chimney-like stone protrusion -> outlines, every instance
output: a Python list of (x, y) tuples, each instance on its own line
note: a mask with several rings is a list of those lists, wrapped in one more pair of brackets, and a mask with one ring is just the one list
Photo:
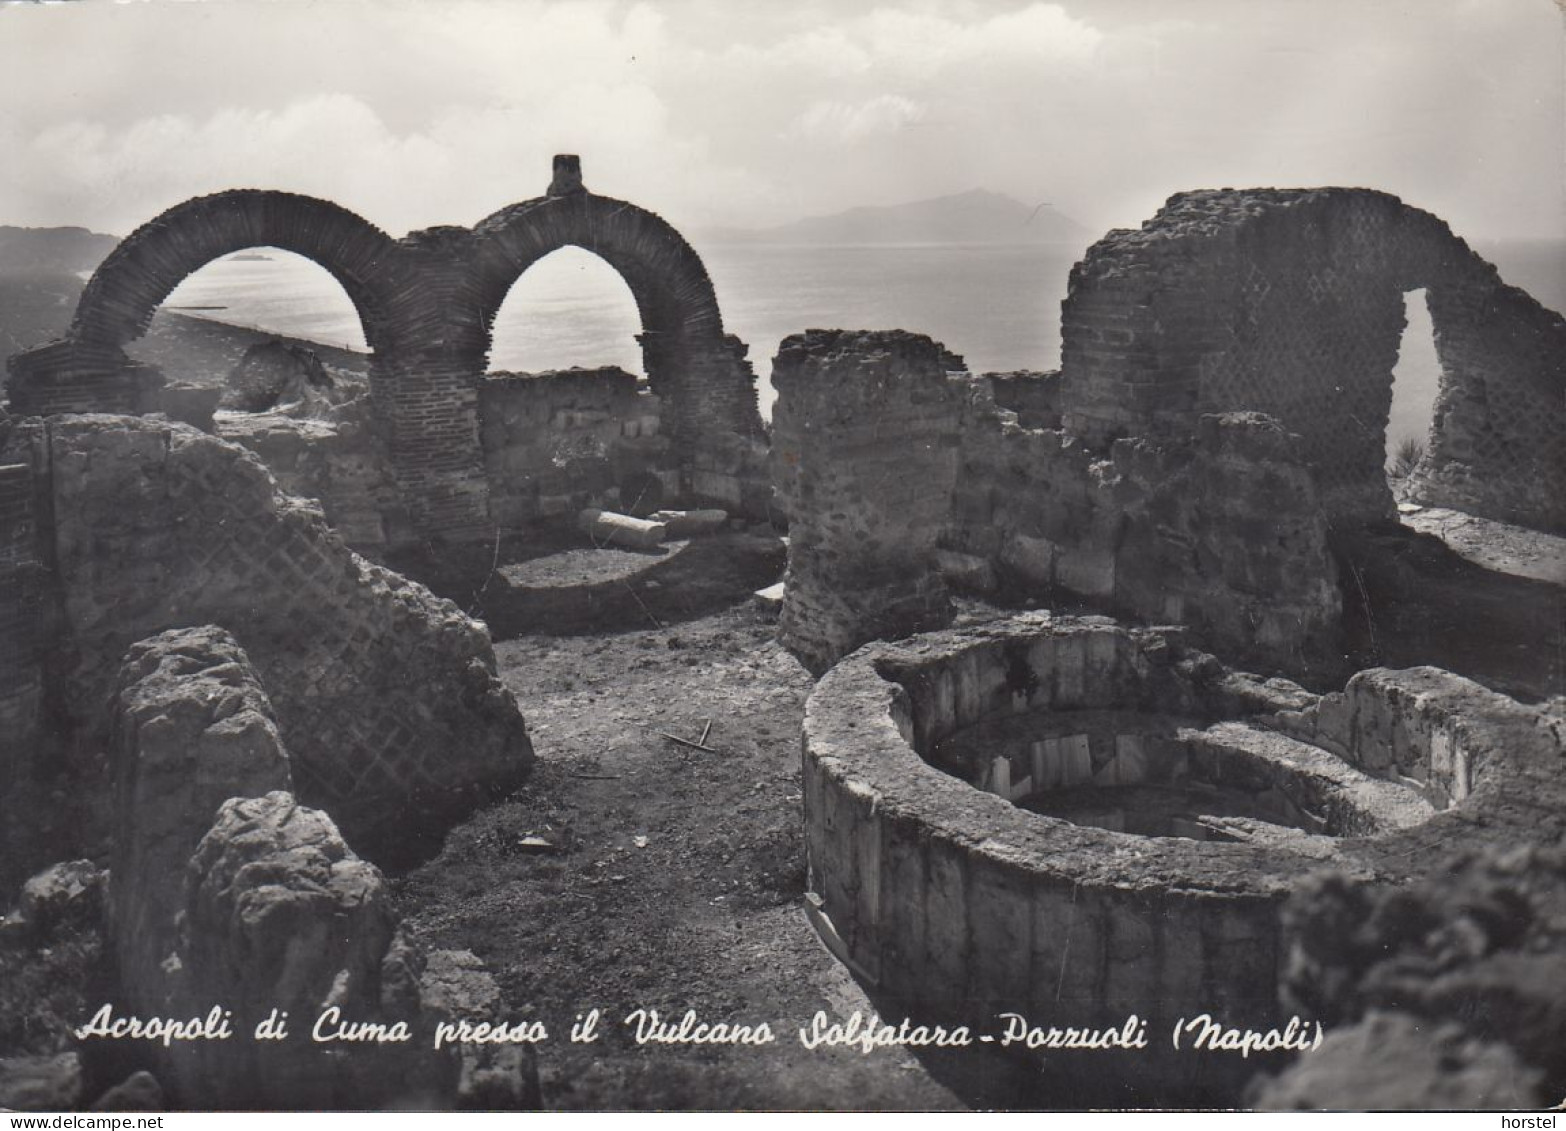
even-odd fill
[(774, 362), (773, 383), (779, 393), (773, 416), (774, 484), (791, 519), (788, 572), (780, 621), (780, 641), (817, 675), (867, 640), (896, 638), (950, 624), (952, 610), (945, 585), (934, 564), (935, 540), (950, 518), (956, 473), (960, 399), (946, 371), (962, 363), (927, 337), (902, 331), (870, 332), (814, 330), (785, 339)]
[(553, 177), (546, 194), (552, 198), (586, 192), (582, 179), (580, 156), (572, 154), (559, 154), (553, 158)]

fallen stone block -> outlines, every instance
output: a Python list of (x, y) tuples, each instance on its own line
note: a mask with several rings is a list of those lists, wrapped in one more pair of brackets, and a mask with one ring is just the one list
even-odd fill
[(658, 547), (668, 535), (668, 528), (664, 523), (635, 518), (631, 516), (589, 508), (579, 513), (579, 527), (599, 544), (609, 543), (640, 549), (649, 549)]
[(728, 520), (730, 514), (726, 510), (714, 508), (693, 510), (658, 510), (650, 516), (650, 521), (667, 525), (667, 537), (682, 538), (713, 533), (722, 529)]

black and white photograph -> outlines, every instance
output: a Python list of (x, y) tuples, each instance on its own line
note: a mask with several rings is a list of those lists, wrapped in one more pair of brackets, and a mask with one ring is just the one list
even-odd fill
[(42, 1113), (286, 1112), (1547, 1111), (1566, 1103), (1566, 27), (1562, 0), (0, 0), (0, 1111)]

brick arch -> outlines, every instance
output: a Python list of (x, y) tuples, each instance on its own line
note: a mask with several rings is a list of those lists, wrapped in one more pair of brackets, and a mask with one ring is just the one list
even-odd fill
[(753, 372), (743, 360), (744, 347), (725, 334), (715, 291), (700, 256), (678, 232), (658, 215), (629, 203), (580, 190), (528, 200), (497, 211), (474, 227), (475, 247), (471, 265), (474, 304), (484, 327), (489, 330), (513, 285), (532, 264), (566, 246), (576, 246), (601, 258), (619, 274), (632, 293), (644, 329), (640, 338), (649, 385), (665, 400), (671, 436), (685, 442), (707, 429), (753, 436), (760, 430)]
[(192, 199), (169, 209), (133, 232), (105, 259), (84, 288), (69, 335), (80, 345), (118, 349), (143, 335), (158, 307), (181, 281), (210, 262), (235, 251), (268, 246), (298, 254), (326, 270), (342, 286), (359, 315), (366, 341), (376, 353), (390, 345), (396, 325), (389, 315), (387, 271), (393, 245), (391, 237), (361, 217), (333, 203), (306, 196), (267, 190), (234, 190)]
[(354, 303), (371, 350), (371, 403), (402, 496), (400, 513), (419, 538), (463, 541), (489, 537), (493, 527), (479, 425), (479, 394), (491, 342), (490, 325), (513, 282), (537, 259), (563, 246), (575, 245), (602, 257), (625, 279), (639, 308), (646, 372), (663, 401), (662, 423), (685, 498), (762, 512), (770, 492), (754, 378), (743, 343), (725, 333), (712, 285), (698, 255), (678, 233), (654, 213), (584, 191), (577, 158), (561, 156), (548, 195), (503, 209), (473, 228), (435, 227), (393, 239), (353, 213), (327, 201), (277, 191), (235, 190), (186, 201), (139, 228), (106, 259), (85, 288), (68, 337), (10, 357), (6, 390), (12, 411), (29, 415), (81, 412), (142, 413), (164, 410), (161, 374), (126, 357), (123, 346), (143, 334), (157, 308), (181, 280), (213, 259), (248, 247), (271, 246), (302, 255), (331, 273)]
[(1405, 324), (1403, 294), (1425, 288), (1442, 369), (1432, 432), (1415, 484), (1421, 498), (1549, 530), (1566, 528), (1566, 321), (1510, 286), (1438, 218), (1383, 192), (1327, 187), (1307, 190), (1211, 190), (1178, 194), (1138, 230), (1111, 231), (1075, 268), (1062, 313), (1062, 411), (1065, 427), (1100, 446), (1121, 435), (1193, 431), (1201, 414), (1242, 410), (1266, 412), (1298, 435), (1332, 514), (1355, 519), (1383, 517), (1393, 509), (1383, 466), (1394, 369)]
[(503, 208), (474, 226), (481, 247), (474, 261), (476, 296), (486, 324), (490, 326), (515, 281), (539, 259), (565, 246), (576, 246), (597, 255), (617, 271), (631, 290), (646, 331), (700, 337), (721, 337), (723, 329), (716, 295), (700, 257), (673, 227), (654, 213), (622, 201), (585, 192), (541, 197)]

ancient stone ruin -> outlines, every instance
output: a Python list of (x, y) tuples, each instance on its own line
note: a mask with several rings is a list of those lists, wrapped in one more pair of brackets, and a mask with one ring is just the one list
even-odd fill
[[(1553, 990), (1559, 862), (1526, 856), (1528, 845), (1562, 836), (1555, 766), (1566, 752), (1561, 699), (1528, 705), (1436, 667), (1353, 672), (1345, 638), (1347, 606), (1368, 602), (1355, 539), (1392, 539), (1397, 517), (1386, 473), (1386, 430), (1406, 292), (1427, 291), (1443, 373), (1429, 443), (1403, 498), (1548, 532), (1563, 529), (1566, 322), (1499, 278), (1436, 218), (1366, 189), (1181, 193), (1139, 231), (1111, 232), (1076, 266), (1063, 310), (1061, 371), (941, 378), (938, 344), (913, 336), (811, 332), (780, 350), (774, 461), (792, 537), (780, 637), (821, 677), (805, 715), (805, 804), (812, 914), (825, 940), (890, 1011), (983, 1029), (1008, 1010), (1097, 1033), (1137, 1017), (1160, 1035), (1135, 1055), (1037, 1053), (1025, 1074), (1054, 1102), (1333, 1105), (1336, 1086), (1362, 1081), (1372, 1102), (1402, 1107), (1437, 1093), (1456, 1106), (1544, 1102), (1566, 1077), (1545, 1033), (1564, 1005)], [(1288, 1014), (1351, 1027), (1270, 1086), (1264, 1080), (1294, 1060), (1174, 1054), (1167, 1032), (1196, 1015), (1244, 1016), (1257, 1030), (1286, 1025)], [(1003, 598), (1018, 592), (1155, 625), (1136, 630), (1104, 618), (1024, 614), (959, 631), (910, 635), (920, 617), (886, 615), (903, 600), (930, 626), (949, 618), (940, 576), (951, 589)], [(1454, 909), (1440, 895), (1454, 868), (1477, 894)], [(1297, 678), (1330, 694), (1234, 671), (1226, 661)], [(1365, 1050), (1384, 1039), (1391, 1058), (1367, 1084)], [(1476, 1022), (1476, 1000), (1506, 1020)]]
[(774, 365), (774, 382), (780, 393), (774, 417), (775, 478), (782, 507), (792, 517), (789, 567), (781, 616), (780, 637), (816, 673), (867, 640), (900, 636), (949, 623), (951, 611), (943, 579), (935, 567), (935, 543), (947, 520), (954, 481), (961, 395), (946, 373), (963, 366), (925, 337), (898, 332), (884, 334), (813, 331), (784, 341)]
[(1566, 409), (1562, 319), (1501, 278), (1437, 217), (1377, 191), (1337, 188), (1304, 190), (1218, 190), (1177, 194), (1139, 230), (1111, 232), (1074, 268), (1070, 293), (1062, 308), (1061, 422), (1067, 431), (1099, 449), (1118, 436), (1189, 434), (1203, 413), (1259, 410), (1301, 438), (1303, 455), (1334, 518), (1386, 515), (1392, 505), (1382, 472), (1393, 368), (1404, 323), (1402, 295), (1425, 289), (1443, 373), (1430, 442), (1416, 478), (1419, 499), (1544, 530), (1566, 530)]
[[(1455, 1062), (1441, 1089), (1454, 1102), (1549, 1096), (1562, 1081), (1559, 993), (1526, 1005), (1538, 985), (1559, 985), (1561, 875), (1561, 784), (1566, 716), (1548, 691), (1525, 703), (1437, 666), (1367, 667), (1349, 654), (1350, 611), (1370, 598), (1345, 545), (1397, 522), (1384, 468), (1392, 376), (1409, 291), (1428, 294), (1443, 374), (1430, 441), (1404, 497), (1539, 531), (1566, 532), (1566, 323), (1500, 278), (1437, 218), (1368, 189), (1226, 190), (1178, 194), (1138, 231), (1111, 231), (1073, 270), (1059, 372), (974, 375), (946, 346), (905, 330), (809, 330), (784, 340), (772, 367), (779, 398), (768, 434), (743, 343), (726, 334), (710, 279), (690, 244), (652, 212), (588, 192), (575, 157), (558, 157), (547, 192), (477, 223), (391, 237), (336, 204), (246, 189), (182, 203), (123, 240), (88, 283), (67, 339), (13, 357), (0, 448), (0, 792), (6, 889), (35, 874), (4, 930), (42, 941), (73, 921), (101, 931), (108, 991), (127, 1010), (184, 1017), (221, 996), (250, 1027), (270, 1009), (416, 1029), (506, 1014), (501, 988), (469, 951), (424, 949), (400, 920), (384, 873), (428, 852), (456, 822), (523, 783), (534, 755), (490, 636), (602, 633), (693, 614), (689, 592), (775, 584), (788, 528), (777, 637), (818, 680), (803, 715), (802, 793), (810, 922), (886, 1013), (985, 1029), (1006, 1012), (1100, 1030), (1136, 1016), (1159, 1033), (1145, 1055), (1021, 1055), (1024, 1070), (1052, 1103), (1324, 1106), (1368, 1046), (1394, 1046), (1420, 1089)], [(532, 1055), (517, 1047), (333, 1049), (179, 1044), (114, 1069), (119, 1100), (192, 1106), (524, 1106), (538, 1100)], [(125, 353), (178, 281), (214, 258), (260, 245), (301, 253), (333, 274), (356, 306), (371, 350), (367, 396), (295, 346), (250, 351), (225, 389), (178, 390)], [(495, 312), (526, 268), (567, 244), (597, 253), (620, 273), (637, 301), (647, 381), (615, 368), (486, 374)], [(1336, 1027), (1319, 1060), (1177, 1055), (1163, 1047), (1169, 1026), (1205, 1012), (1282, 1026), (1291, 1013)], [(380, 561), (418, 562), (431, 586), (477, 561), (485, 623)], [(84, 1101), (80, 1052), (41, 1069), (65, 1107)], [(712, 755), (705, 734), (661, 738)], [(1476, 1001), (1508, 1022), (1476, 1022)]]
[[(120, 243), (88, 281), (67, 339), (12, 357), (7, 388), (12, 411), (32, 415), (78, 412), (143, 413), (168, 409), (161, 374), (128, 358), (123, 347), (142, 336), (158, 306), (182, 279), (217, 257), (265, 245), (297, 253), (329, 271), (352, 300), (369, 346), (374, 419), (398, 500), (390, 541), (483, 540), (509, 514), (514, 479), (493, 486), (486, 465), (485, 373), (493, 321), (511, 287), (534, 262), (567, 245), (582, 247), (610, 263), (632, 290), (642, 321), (641, 345), (651, 392), (662, 402), (661, 428), (669, 448), (668, 471), (686, 502), (765, 509), (767, 490), (754, 380), (744, 344), (725, 334), (713, 287), (698, 256), (676, 231), (652, 212), (585, 190), (575, 158), (561, 158), (548, 194), (500, 210), (471, 228), (437, 227), (394, 239), (349, 211), (328, 202), (281, 192), (237, 190), (184, 202), (150, 221)], [(500, 517), (491, 510), (494, 495), (500, 495)]]
[(1283, 1026), (1278, 990), (1288, 948), (1332, 947), (1331, 932), (1285, 931), (1279, 905), (1310, 876), (1328, 867), (1350, 884), (1440, 875), (1444, 855), (1521, 846), (1562, 825), (1554, 767), (1566, 751), (1560, 711), (1530, 708), (1438, 669), (1361, 672), (1343, 692), (1320, 698), (1287, 681), (1235, 674), (1167, 629), (1130, 630), (1104, 618), (1070, 619), (1035, 613), (982, 627), (869, 646), (828, 672), (812, 694), (805, 725), (807, 839), (818, 918), (835, 948), (901, 1010), (981, 1027), (1005, 1010), (1091, 1030), (1112, 1029), (1134, 1014), (1165, 1039), (1133, 1056), (1048, 1053), (1049, 1094), (1082, 1103), (1231, 1102), (1244, 1081), (1269, 1065), (1172, 1051), (1166, 1035), (1177, 1022), (1204, 1014), (1247, 1018), (1254, 1029)]

